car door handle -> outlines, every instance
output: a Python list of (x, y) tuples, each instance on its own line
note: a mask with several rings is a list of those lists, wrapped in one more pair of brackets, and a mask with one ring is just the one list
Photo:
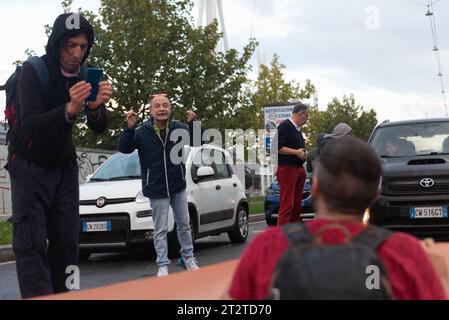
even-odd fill
[(233, 187), (237, 187), (237, 183), (233, 183)]
[(215, 186), (216, 190), (221, 190), (221, 186), (219, 185), (217, 185)]

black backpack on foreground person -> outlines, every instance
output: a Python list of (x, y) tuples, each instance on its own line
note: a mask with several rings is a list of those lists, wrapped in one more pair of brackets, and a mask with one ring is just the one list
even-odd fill
[[(376, 251), (377, 247), (381, 244), (391, 235), (391, 231), (375, 227), (369, 227), (360, 234), (353, 238), (348, 230), (340, 224), (334, 224), (326, 225), (320, 229), (313, 235), (308, 231), (304, 224), (286, 224), (282, 229), (289, 243), (289, 247), (277, 264), (272, 280), (267, 299), (276, 300), (330, 300), (335, 299), (352, 300), (356, 299), (367, 300), (379, 300), (392, 299), (391, 287), (388, 280), (387, 275)], [(342, 245), (322, 244), (322, 233), (330, 229), (339, 229), (344, 235), (346, 244)]]
[(248, 300), (279, 299), (330, 299), (362, 300), (370, 299), (421, 300), (444, 300), (449, 298), (447, 268), (442, 254), (429, 239), (424, 243), (409, 234), (366, 225), (363, 220), (365, 212), (379, 195), (379, 185), (382, 174), (382, 167), (378, 154), (364, 141), (347, 135), (328, 144), (320, 155), (316, 164), (311, 192), (314, 200), (315, 219), (311, 221), (290, 223), (286, 226), (268, 228), (254, 238), (242, 254), (236, 268), (230, 285), (223, 295), (221, 299)]

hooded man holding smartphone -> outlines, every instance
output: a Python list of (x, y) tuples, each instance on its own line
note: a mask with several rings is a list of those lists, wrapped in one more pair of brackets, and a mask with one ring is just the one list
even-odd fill
[[(112, 94), (112, 86), (106, 81), (100, 81), (96, 101), (85, 102), (92, 90), (91, 84), (81, 80), (81, 69), (89, 54), (94, 41), (94, 32), (92, 27), (84, 17), (78, 14), (67, 13), (59, 16), (54, 23), (46, 48), (46, 55), (40, 58), (43, 62), (48, 73), (48, 92), (44, 92), (40, 84), (38, 72), (32, 64), (24, 63), (17, 81), (17, 117), (18, 125), (10, 139), (8, 159), (8, 169), (11, 181), (13, 237), (13, 249), (15, 253), (18, 279), (22, 297), (27, 298), (67, 291), (67, 268), (78, 265), (79, 215), (79, 187), (75, 148), (72, 141), (73, 127), (78, 114), (84, 110), (87, 118), (87, 124), (95, 133), (102, 133), (106, 128), (106, 110), (104, 104), (108, 102)], [(80, 23), (71, 24), (73, 19)]]

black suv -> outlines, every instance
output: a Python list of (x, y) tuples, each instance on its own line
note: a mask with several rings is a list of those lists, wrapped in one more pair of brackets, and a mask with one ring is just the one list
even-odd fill
[(408, 232), (418, 237), (431, 237), (441, 240), (449, 240), (449, 220), (448, 216), (449, 198), (449, 118), (442, 119), (431, 119), (395, 122), (385, 122), (375, 128), (369, 140), (369, 144), (373, 147), (380, 157), (383, 165), (383, 174), (381, 184), (381, 195), (369, 211), (369, 222), (381, 226), (398, 231)]

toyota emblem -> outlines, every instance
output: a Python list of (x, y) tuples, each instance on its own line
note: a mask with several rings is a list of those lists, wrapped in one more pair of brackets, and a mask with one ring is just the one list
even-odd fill
[(100, 208), (104, 207), (106, 203), (106, 198), (102, 197), (101, 197), (97, 199), (96, 202), (96, 206)]
[(434, 186), (435, 185), (435, 181), (433, 179), (429, 178), (425, 178), (420, 181), (420, 185), (425, 188), (430, 188)]

